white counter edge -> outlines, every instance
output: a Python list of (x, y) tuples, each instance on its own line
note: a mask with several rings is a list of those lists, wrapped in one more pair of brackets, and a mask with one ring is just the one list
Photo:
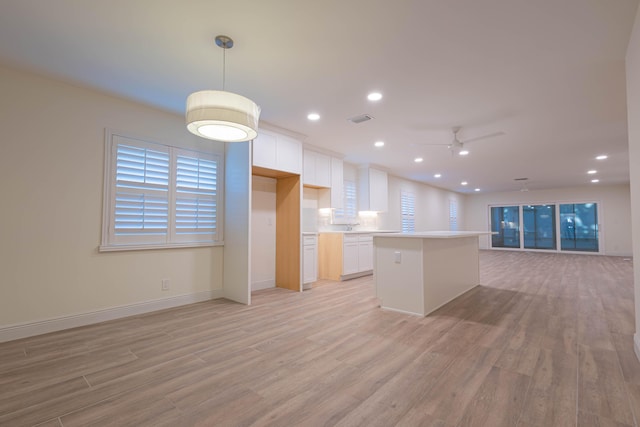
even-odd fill
[(446, 239), (457, 238), (474, 237), (493, 234), (492, 232), (474, 231), (433, 231), (429, 232), (400, 233), (372, 233), (373, 237), (396, 238), (418, 238), (422, 239), (427, 238)]

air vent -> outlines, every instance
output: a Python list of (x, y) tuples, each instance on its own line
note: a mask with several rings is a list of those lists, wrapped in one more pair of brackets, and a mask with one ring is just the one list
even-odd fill
[(362, 123), (370, 120), (374, 118), (373, 117), (367, 114), (364, 114), (356, 116), (346, 119), (349, 121), (356, 124)]

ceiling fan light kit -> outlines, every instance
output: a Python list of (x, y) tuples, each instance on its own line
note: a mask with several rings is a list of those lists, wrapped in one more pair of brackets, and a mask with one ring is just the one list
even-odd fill
[(186, 116), (187, 130), (196, 135), (208, 139), (227, 142), (237, 142), (248, 141), (256, 138), (259, 120), (260, 108), (255, 102), (243, 96), (233, 93), (224, 90), (225, 80), (225, 62), (224, 52), (233, 46), (233, 40), (226, 36), (217, 36), (215, 40), (217, 45), (223, 49), (223, 90), (204, 90), (195, 92), (188, 96), (186, 104)]

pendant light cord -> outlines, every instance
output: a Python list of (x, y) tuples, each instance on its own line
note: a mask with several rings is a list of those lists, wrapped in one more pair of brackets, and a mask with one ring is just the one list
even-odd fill
[(225, 91), (226, 70), (226, 48), (224, 48), (223, 51), (223, 65), (222, 84), (222, 90)]

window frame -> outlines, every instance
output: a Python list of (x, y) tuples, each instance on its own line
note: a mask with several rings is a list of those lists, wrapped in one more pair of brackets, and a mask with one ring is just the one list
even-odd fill
[[(416, 199), (416, 195), (413, 191), (401, 190), (400, 195), (400, 201), (401, 231), (404, 233), (411, 233), (415, 232), (415, 217)], [(407, 224), (407, 227), (404, 225)]]
[[(178, 248), (210, 247), (223, 245), (224, 179), (224, 155), (216, 151), (202, 151), (187, 147), (171, 145), (154, 141), (148, 138), (140, 137), (128, 133), (105, 129), (105, 150), (103, 192), (103, 210), (101, 243), (98, 250), (102, 252)], [(167, 227), (163, 231), (163, 235), (151, 237), (143, 236), (139, 238), (127, 236), (115, 236), (115, 200), (117, 188), (116, 174), (117, 158), (117, 146), (124, 142), (134, 147), (144, 148), (167, 152), (169, 157), (169, 166), (167, 192), (168, 212)], [(214, 230), (212, 234), (205, 234), (193, 233), (193, 237), (189, 238), (183, 233), (177, 233), (176, 222), (176, 204), (179, 193), (177, 185), (177, 156), (186, 156), (215, 162), (216, 166), (215, 187), (213, 197), (215, 207)]]

